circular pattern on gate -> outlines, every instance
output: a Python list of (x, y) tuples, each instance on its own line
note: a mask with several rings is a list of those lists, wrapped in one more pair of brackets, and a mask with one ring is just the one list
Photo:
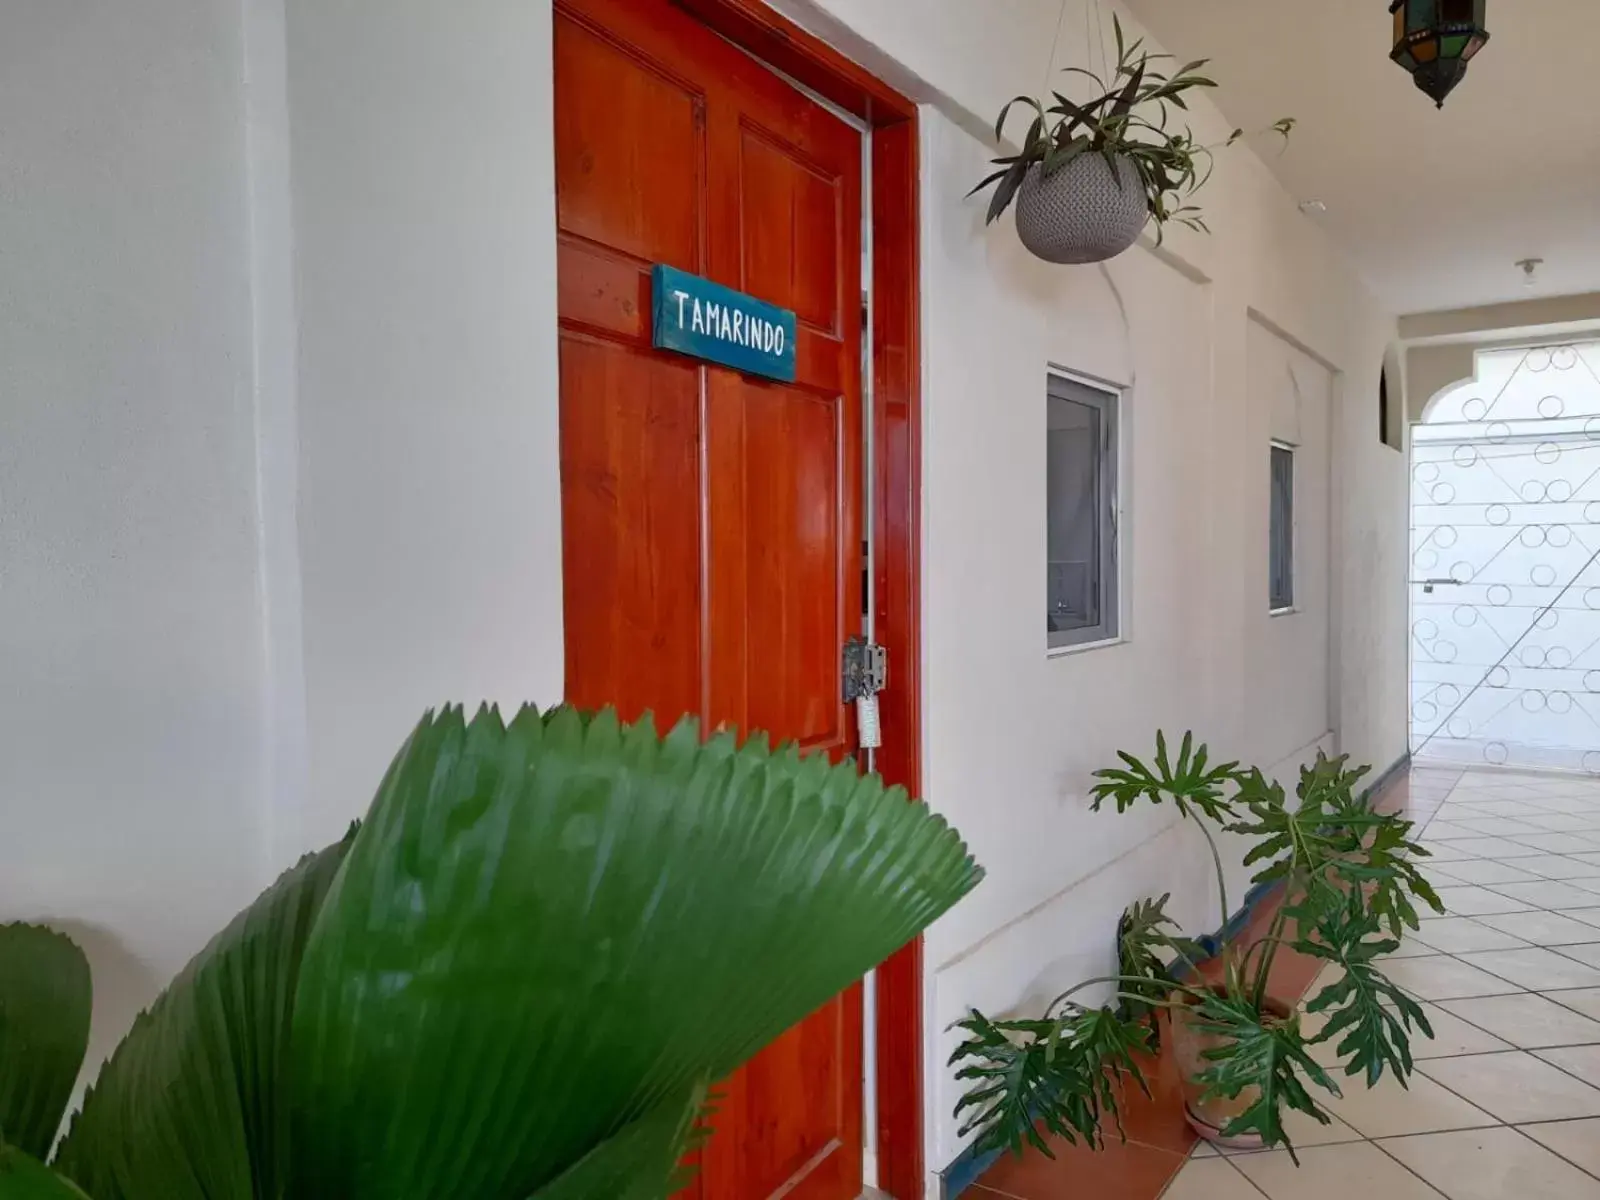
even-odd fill
[(1552, 359), (1551, 353), (1548, 349), (1537, 348), (1527, 352), (1524, 363), (1528, 370), (1535, 373), (1542, 373), (1550, 368)]
[(1450, 663), (1455, 661), (1459, 650), (1453, 642), (1443, 639), (1438, 639), (1432, 644), (1431, 651), (1434, 658), (1440, 663)]
[(1450, 736), (1457, 739), (1464, 739), (1470, 736), (1472, 730), (1470, 722), (1464, 717), (1458, 715), (1450, 719), (1447, 724), (1447, 731)]
[(1577, 364), (1577, 352), (1573, 346), (1560, 346), (1551, 351), (1551, 364), (1559, 371), (1571, 370)]
[(1571, 543), (1573, 535), (1569, 526), (1557, 524), (1547, 527), (1546, 532), (1547, 543), (1553, 547), (1564, 548)]
[(1444, 683), (1434, 689), (1433, 698), (1437, 703), (1443, 706), (1452, 707), (1460, 702), (1460, 691), (1454, 684)]
[(1536, 480), (1526, 480), (1520, 488), (1520, 494), (1527, 503), (1539, 503), (1545, 500), (1547, 493), (1546, 485), (1542, 481)]
[(1428, 484), (1438, 479), (1439, 471), (1437, 464), (1430, 462), (1424, 462), (1417, 465), (1414, 471), (1414, 476), (1417, 481), (1424, 484)]
[(1488, 603), (1497, 607), (1504, 607), (1510, 604), (1512, 599), (1512, 590), (1505, 584), (1496, 584), (1489, 587), (1487, 594)]
[(1537, 668), (1545, 665), (1546, 651), (1540, 646), (1527, 646), (1522, 649), (1520, 657), (1523, 665), (1532, 668)]
[(1586, 590), (1583, 596), (1583, 600), (1586, 607), (1592, 610), (1600, 610), (1600, 587), (1594, 587)]
[(1524, 711), (1531, 713), (1543, 712), (1546, 706), (1546, 698), (1544, 693), (1536, 689), (1530, 689), (1522, 693), (1520, 704)]
[(1519, 535), (1519, 539), (1524, 546), (1531, 548), (1536, 548), (1545, 544), (1546, 536), (1544, 529), (1537, 525), (1528, 525), (1523, 527)]
[(1456, 491), (1454, 485), (1447, 481), (1442, 481), (1432, 486), (1430, 490), (1430, 497), (1434, 503), (1444, 505), (1451, 503), (1455, 499)]
[(1586, 420), (1583, 427), (1585, 435), (1592, 440), (1600, 440), (1600, 416), (1592, 416)]
[(1570, 693), (1558, 690), (1547, 693), (1546, 697), (1548, 710), (1553, 713), (1563, 715), (1570, 712), (1574, 702)]
[(1439, 556), (1434, 550), (1425, 548), (1418, 551), (1414, 556), (1414, 561), (1419, 568), (1424, 571), (1432, 571), (1438, 564)]
[(1452, 459), (1458, 467), (1469, 468), (1475, 465), (1479, 459), (1479, 454), (1476, 448), (1469, 444), (1461, 444), (1456, 447), (1452, 454)]
[(1547, 665), (1556, 669), (1564, 669), (1570, 666), (1572, 662), (1572, 655), (1569, 649), (1563, 646), (1552, 646), (1547, 653)]
[(1493, 689), (1506, 689), (1510, 683), (1510, 672), (1505, 666), (1497, 666), (1492, 668), (1485, 678), (1486, 685)]
[(1557, 462), (1561, 456), (1561, 449), (1555, 442), (1543, 442), (1535, 449), (1535, 459), (1542, 464), (1548, 465)]
[(1463, 559), (1452, 564), (1450, 574), (1451, 579), (1459, 583), (1468, 583), (1473, 580), (1475, 573), (1473, 566)]
[(1493, 765), (1502, 765), (1508, 760), (1509, 756), (1508, 750), (1505, 744), (1500, 742), (1490, 742), (1484, 746), (1483, 754), (1485, 761)]
[(1561, 396), (1551, 394), (1542, 397), (1538, 403), (1538, 411), (1540, 416), (1546, 419), (1556, 419), (1563, 415), (1565, 406)]
[(1509, 523), (1511, 516), (1510, 508), (1503, 504), (1492, 504), (1486, 511), (1486, 519), (1491, 526), (1503, 526)]
[(1438, 711), (1435, 705), (1425, 700), (1414, 705), (1413, 714), (1415, 720), (1424, 724), (1433, 722), (1438, 717)]
[(1415, 622), (1413, 631), (1420, 640), (1429, 641), (1437, 637), (1439, 632), (1436, 623), (1428, 618), (1421, 618)]
[(1486, 417), (1488, 409), (1487, 403), (1481, 397), (1472, 397), (1465, 401), (1462, 408), (1462, 412), (1465, 419), (1470, 422), (1480, 422)]
[(1536, 587), (1549, 587), (1555, 584), (1557, 577), (1556, 569), (1548, 563), (1541, 563), (1533, 566), (1530, 570), (1530, 580)]
[(1583, 686), (1585, 691), (1591, 693), (1600, 693), (1600, 670), (1590, 670), (1584, 675)]
[(1559, 611), (1553, 607), (1549, 607), (1540, 611), (1535, 620), (1535, 626), (1542, 630), (1552, 630), (1559, 624), (1560, 618)]
[(1546, 490), (1547, 499), (1554, 502), (1565, 502), (1571, 499), (1573, 492), (1573, 485), (1567, 479), (1555, 479), (1548, 483)]
[(1477, 609), (1471, 605), (1459, 605), (1454, 609), (1453, 618), (1456, 624), (1464, 628), (1469, 628), (1476, 625), (1480, 619)]
[(1589, 751), (1583, 756), (1582, 763), (1584, 769), (1592, 774), (1600, 774), (1600, 751)]
[(1511, 434), (1510, 426), (1505, 421), (1495, 421), (1488, 426), (1487, 437), (1490, 442), (1496, 444), (1502, 444), (1510, 440)]
[(1455, 527), (1450, 525), (1441, 525), (1434, 529), (1432, 537), (1434, 544), (1442, 548), (1451, 548), (1457, 543), (1459, 536)]

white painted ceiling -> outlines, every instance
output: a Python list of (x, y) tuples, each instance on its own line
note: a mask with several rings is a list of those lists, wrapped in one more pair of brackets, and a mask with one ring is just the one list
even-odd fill
[[(1405, 313), (1600, 290), (1600, 0), (1489, 0), (1486, 22), (1491, 38), (1441, 112), (1388, 57), (1393, 27), (1386, 0), (1126, 0), (1158, 41), (1181, 59), (1208, 57), (1219, 86), (1213, 97), (1234, 124), (1255, 130), (1285, 115), (1299, 120), (1288, 150), (1262, 154), (1298, 201), (1323, 200), (1328, 211), (1311, 216), (1349, 250), (1364, 277), (1389, 307)], [(1535, 289), (1525, 290), (1516, 259), (1545, 258)]]

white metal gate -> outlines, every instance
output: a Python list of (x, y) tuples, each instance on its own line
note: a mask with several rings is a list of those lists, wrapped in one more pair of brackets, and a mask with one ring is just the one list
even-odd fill
[(1440, 395), (1412, 434), (1411, 747), (1416, 756), (1467, 763), (1600, 771), (1600, 343), (1480, 353), (1476, 380)]

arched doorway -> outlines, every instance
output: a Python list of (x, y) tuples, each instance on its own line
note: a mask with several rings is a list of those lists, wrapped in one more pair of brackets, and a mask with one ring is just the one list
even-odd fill
[(1413, 431), (1411, 475), (1411, 749), (1419, 759), (1600, 773), (1600, 342), (1479, 352), (1475, 379), (1440, 392)]

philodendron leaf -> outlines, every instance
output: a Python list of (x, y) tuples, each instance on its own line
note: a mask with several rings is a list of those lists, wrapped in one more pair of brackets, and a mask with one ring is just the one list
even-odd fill
[(1239, 781), (1238, 762), (1227, 762), (1208, 766), (1209, 750), (1204, 744), (1195, 747), (1192, 732), (1184, 735), (1175, 766), (1170, 760), (1165, 733), (1158, 731), (1155, 769), (1127, 752), (1117, 751), (1126, 767), (1097, 771), (1094, 776), (1099, 781), (1091, 789), (1093, 810), (1098, 811), (1107, 798), (1115, 801), (1117, 812), (1124, 812), (1143, 796), (1158, 804), (1168, 797), (1186, 818), (1195, 811), (1216, 822), (1235, 816), (1232, 800), (1226, 797), (1226, 789)]
[(69, 1180), (54, 1172), (15, 1146), (0, 1144), (0, 1200), (87, 1200), (84, 1193)]
[(959, 1067), (954, 1078), (968, 1084), (953, 1114), (962, 1121), (960, 1136), (976, 1131), (975, 1147), (980, 1153), (1005, 1148), (1020, 1154), (1026, 1142), (1048, 1157), (1055, 1156), (1043, 1133), (1053, 1133), (1071, 1144), (1082, 1140), (1095, 1148), (1103, 1145), (1103, 1120), (1108, 1114), (1121, 1132), (1119, 1097), (1129, 1079), (1149, 1093), (1138, 1060), (1151, 1049), (1148, 1027), (1121, 1017), (1109, 1008), (1089, 1009), (1070, 1003), (1066, 1011), (1053, 1020), (992, 1021), (976, 1010), (956, 1025), (966, 1036), (949, 1061)]
[(33, 924), (0, 924), (0, 1139), (37, 1159), (48, 1155), (84, 1059), (89, 1034), (92, 1000), (90, 969), (80, 948), (64, 935)]
[(720, 734), (705, 743), (691, 721), (662, 739), (648, 722), (623, 727), (614, 715), (523, 709), (508, 725), (491, 709), (469, 722), (453, 707), (423, 719), (394, 761), (317, 921), (303, 963), (293, 1024), (295, 1199), (384, 1200), (423, 1196), (532, 1197), (606, 1142), (667, 1103), (680, 1113), (686, 1089), (722, 1076), (899, 947), (972, 888), (981, 876), (959, 838), (937, 815), (851, 766)]
[(1351, 891), (1343, 906), (1324, 909), (1317, 923), (1315, 939), (1306, 939), (1300, 950), (1343, 966), (1343, 975), (1322, 989), (1306, 1006), (1309, 1013), (1328, 1013), (1328, 1018), (1313, 1042), (1333, 1042), (1348, 1075), (1364, 1075), (1368, 1086), (1376, 1086), (1387, 1067), (1403, 1085), (1414, 1068), (1409, 1042), (1412, 1029), (1431, 1039), (1434, 1033), (1420, 1004), (1376, 968), (1376, 959), (1399, 948), (1398, 940), (1383, 937), (1378, 916), (1365, 910), (1360, 891)]
[(1210, 995), (1198, 1007), (1197, 1031), (1223, 1039), (1217, 1047), (1201, 1052), (1209, 1064), (1195, 1079), (1205, 1088), (1204, 1097), (1238, 1098), (1247, 1088), (1257, 1089), (1250, 1106), (1222, 1130), (1229, 1137), (1258, 1133), (1267, 1149), (1282, 1144), (1297, 1164), (1297, 1156), (1283, 1125), (1283, 1108), (1293, 1108), (1324, 1124), (1331, 1122), (1309, 1095), (1302, 1080), (1304, 1076), (1337, 1097), (1340, 1093), (1336, 1083), (1307, 1053), (1297, 1016), (1279, 1020), (1264, 1016), (1251, 1004), (1238, 998)]
[(1119, 921), (1117, 935), (1121, 998), (1118, 1010), (1122, 1018), (1146, 1024), (1153, 1046), (1158, 1048), (1160, 1039), (1159, 1006), (1175, 984), (1174, 965), (1185, 965), (1192, 969), (1206, 956), (1199, 944), (1178, 934), (1176, 922), (1165, 912), (1170, 893), (1155, 899), (1147, 898), (1128, 906)]
[(197, 955), (135, 1024), (92, 1085), (58, 1152), (55, 1165), (99, 1200), (276, 1200), (284, 1194), (288, 1120), (283, 1084), (291, 1008), (303, 950), (313, 919), (352, 838), (302, 860), (238, 916)]

